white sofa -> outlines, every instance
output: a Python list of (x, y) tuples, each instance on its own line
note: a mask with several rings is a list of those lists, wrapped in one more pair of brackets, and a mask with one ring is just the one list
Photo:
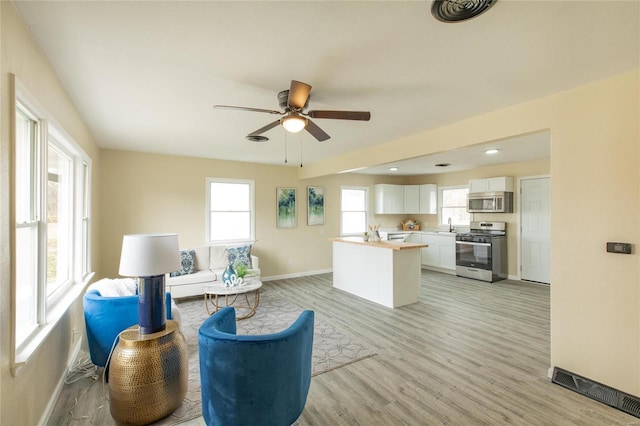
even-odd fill
[[(180, 251), (185, 251), (193, 250), (195, 253), (195, 272), (172, 277), (168, 273), (165, 280), (166, 286), (166, 291), (171, 293), (172, 298), (178, 298), (203, 295), (203, 286), (214, 283), (221, 280), (224, 271), (229, 262), (229, 253), (227, 249), (236, 246), (219, 246), (208, 246), (189, 249), (183, 249)], [(248, 271), (245, 279), (252, 277), (260, 277), (259, 261), (258, 257), (251, 255), (251, 267)]]

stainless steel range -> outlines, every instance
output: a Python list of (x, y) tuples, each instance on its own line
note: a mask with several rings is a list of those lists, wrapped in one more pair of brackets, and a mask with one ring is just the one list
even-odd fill
[(506, 222), (494, 222), (472, 221), (470, 227), (470, 233), (456, 234), (456, 272), (458, 276), (476, 279), (489, 282), (493, 282), (506, 279), (508, 275), (507, 253)]

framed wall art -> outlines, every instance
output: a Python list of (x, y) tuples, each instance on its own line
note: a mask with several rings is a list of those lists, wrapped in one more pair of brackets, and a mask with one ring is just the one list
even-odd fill
[(324, 205), (324, 187), (307, 187), (307, 223), (309, 226), (318, 225), (324, 225), (325, 220)]
[(296, 207), (296, 188), (277, 187), (277, 228), (294, 228), (297, 226)]

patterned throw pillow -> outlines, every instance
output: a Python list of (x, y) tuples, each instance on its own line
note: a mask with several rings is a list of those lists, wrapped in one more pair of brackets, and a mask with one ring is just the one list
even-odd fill
[(195, 250), (185, 250), (181, 251), (180, 250), (181, 268), (177, 271), (169, 273), (171, 277), (174, 277), (194, 273), (195, 271)]
[(251, 244), (246, 246), (233, 247), (227, 248), (229, 260), (229, 263), (233, 265), (241, 264), (245, 265), (248, 269), (252, 269), (251, 254)]

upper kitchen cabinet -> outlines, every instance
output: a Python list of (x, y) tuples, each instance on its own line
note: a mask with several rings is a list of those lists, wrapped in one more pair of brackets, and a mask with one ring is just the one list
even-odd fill
[(492, 192), (500, 192), (504, 191), (509, 192), (513, 192), (514, 185), (513, 182), (513, 177), (493, 177), (495, 178), (475, 179), (469, 181), (469, 193)]
[(424, 184), (419, 186), (419, 214), (437, 214), (437, 186), (434, 184)]
[(374, 187), (374, 210), (375, 214), (404, 214), (404, 197), (405, 199), (404, 185), (382, 184), (376, 184)]
[(420, 214), (420, 189), (418, 185), (404, 185), (404, 214)]
[(374, 187), (374, 210), (375, 214), (437, 214), (437, 186), (433, 184), (412, 185), (375, 184)]

